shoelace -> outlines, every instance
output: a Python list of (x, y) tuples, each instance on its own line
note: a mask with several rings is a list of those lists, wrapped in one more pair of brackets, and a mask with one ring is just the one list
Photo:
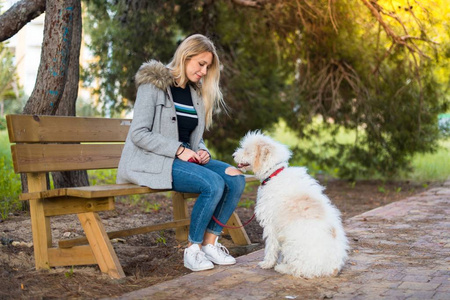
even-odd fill
[(206, 259), (207, 261), (205, 253), (201, 251), (198, 251), (194, 254), (193, 255), (195, 256), (195, 260), (201, 262), (205, 261)]
[(219, 252), (220, 253), (225, 256), (229, 255), (229, 252), (227, 248), (220, 243), (217, 243), (216, 247), (218, 248)]

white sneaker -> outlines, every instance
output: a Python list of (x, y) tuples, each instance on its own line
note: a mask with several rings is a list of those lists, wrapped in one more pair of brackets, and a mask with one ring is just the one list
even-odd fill
[(193, 271), (201, 271), (211, 269), (215, 268), (214, 267), (213, 263), (206, 258), (204, 253), (200, 250), (200, 248), (198, 244), (192, 244), (192, 245), (184, 250), (184, 266), (189, 269)]
[(228, 249), (224, 246), (222, 244), (218, 243), (218, 237), (217, 237), (214, 245), (210, 244), (209, 244), (202, 246), (202, 250), (205, 254), (207, 259), (218, 265), (231, 265), (236, 263), (236, 261), (229, 253)]

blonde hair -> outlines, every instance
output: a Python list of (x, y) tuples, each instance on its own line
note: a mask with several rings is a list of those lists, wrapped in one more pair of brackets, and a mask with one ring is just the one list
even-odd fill
[(217, 109), (221, 106), (226, 109), (222, 94), (219, 87), (220, 75), (220, 62), (214, 45), (210, 39), (200, 34), (195, 34), (186, 38), (178, 47), (168, 67), (177, 81), (179, 86), (183, 86), (188, 83), (189, 80), (186, 75), (186, 62), (195, 56), (205, 52), (209, 52), (213, 55), (213, 59), (206, 74), (201, 81), (196, 84), (197, 90), (200, 89), (205, 109), (205, 120), (206, 128), (209, 129), (212, 123), (212, 119), (213, 111)]

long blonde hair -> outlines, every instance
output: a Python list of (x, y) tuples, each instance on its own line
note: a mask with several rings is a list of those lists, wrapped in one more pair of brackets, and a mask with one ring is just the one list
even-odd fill
[(205, 120), (206, 128), (209, 129), (212, 123), (212, 119), (213, 111), (221, 106), (226, 109), (222, 94), (219, 87), (220, 75), (220, 62), (214, 45), (210, 39), (200, 34), (195, 34), (186, 38), (178, 47), (171, 61), (168, 65), (168, 68), (171, 69), (174, 79), (178, 81), (178, 85), (183, 86), (188, 83), (189, 80), (186, 75), (186, 62), (196, 55), (206, 52), (210, 52), (214, 57), (206, 75), (202, 78), (201, 82), (197, 83), (197, 88), (201, 89), (201, 95), (204, 103), (205, 111)]

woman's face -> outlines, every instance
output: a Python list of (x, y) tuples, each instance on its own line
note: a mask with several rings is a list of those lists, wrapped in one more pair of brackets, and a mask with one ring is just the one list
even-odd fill
[(209, 68), (212, 63), (213, 59), (213, 56), (211, 52), (204, 52), (192, 57), (191, 59), (187, 61), (186, 66), (186, 75), (188, 79), (192, 82), (196, 83), (196, 82), (200, 81), (201, 78), (207, 74)]

